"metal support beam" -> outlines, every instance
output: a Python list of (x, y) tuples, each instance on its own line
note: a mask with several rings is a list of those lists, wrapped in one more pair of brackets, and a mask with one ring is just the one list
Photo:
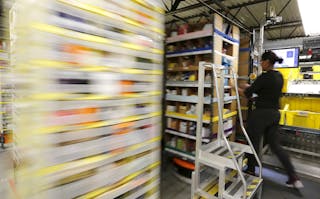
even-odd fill
[(248, 12), (254, 19), (257, 23), (259, 26), (260, 24), (260, 23), (257, 19), (255, 15), (253, 15), (253, 14), (249, 9), (248, 7), (245, 7)]
[(237, 26), (241, 29), (251, 34), (252, 34), (247, 28), (236, 22), (228, 17), (224, 15), (220, 12), (215, 9), (211, 6), (207, 4), (203, 1), (202, 0), (198, 0), (198, 2), (202, 3), (204, 5), (208, 8), (213, 11), (217, 14), (219, 15), (229, 22)]
[[(166, 13), (166, 15), (173, 15), (181, 12), (185, 12), (193, 9), (196, 9), (204, 6), (203, 5), (202, 3), (198, 3), (196, 4), (195, 4), (181, 8), (182, 9), (178, 9), (174, 11), (169, 11), (171, 12)], [(210, 4), (212, 3), (212, 0), (209, 0), (205, 1), (205, 3)]]
[(232, 19), (234, 20), (240, 11), (241, 11), (242, 7), (238, 8), (238, 9), (235, 14), (234, 14)]
[(246, 3), (243, 3), (238, 5), (227, 7), (231, 10), (232, 9), (237, 9), (237, 8), (249, 6), (257, 4), (267, 2), (271, 0), (256, 0), (254, 1), (250, 1)]
[(181, 1), (185, 1), (183, 0), (175, 0), (175, 1), (172, 6), (171, 9), (171, 11), (175, 11), (178, 7)]
[(232, 18), (231, 20), (235, 20), (236, 21), (241, 25), (247, 29), (249, 29), (248, 26), (247, 26), (241, 22), (241, 21), (236, 18), (236, 16), (234, 15), (237, 15), (239, 13), (242, 7), (238, 8), (237, 12), (235, 13), (237, 14), (233, 15), (229, 12), (232, 11), (227, 7), (222, 4), (221, 1), (217, 0), (214, 0), (213, 3), (217, 5), (222, 9), (217, 12), (221, 12), (223, 11), (225, 12), (225, 16), (228, 17), (228, 13)]
[[(282, 28), (286, 28), (291, 27), (300, 26), (298, 27), (302, 26), (302, 21), (300, 20), (295, 21), (285, 22), (273, 25), (268, 25), (270, 26), (265, 27), (265, 30), (278, 29), (282, 27)], [(255, 29), (259, 29), (261, 27), (259, 26), (256, 26), (251, 28)]]
[(288, 8), (287, 7), (292, 0), (288, 0), (287, 2), (282, 8), (277, 15), (278, 16), (286, 9), (284, 8)]
[(169, 9), (165, 2), (163, 1), (165, 0), (162, 0), (162, 2), (165, 7), (168, 12), (169, 10)]
[(299, 26), (296, 26), (290, 33), (288, 36), (289, 39), (297, 29)]
[[(195, 4), (178, 9), (174, 11), (170, 11), (165, 14), (167, 15), (171, 15), (176, 14), (181, 12), (185, 12), (190, 10), (199, 8), (205, 6), (201, 3), (196, 3), (198, 4)], [(241, 4), (234, 6), (227, 7), (229, 10), (236, 9), (247, 6), (249, 6), (261, 3), (271, 1), (269, 0), (256, 0), (254, 1), (249, 1), (251, 2)], [(211, 0), (207, 0), (203, 3), (210, 5), (213, 3), (215, 3)], [(220, 3), (225, 0), (220, 0), (219, 3)]]
[[(189, 16), (187, 17), (182, 18), (187, 21), (190, 19), (200, 17), (210, 17), (205, 13), (201, 13), (201, 14)], [(168, 24), (174, 23), (180, 21), (178, 20), (173, 20), (165, 23)], [(176, 16), (175, 14), (174, 16)]]
[(230, 9), (224, 5), (223, 6), (222, 1), (216, 0), (214, 0), (213, 3), (219, 6), (222, 10), (223, 11), (224, 11), (226, 16), (230, 13)]

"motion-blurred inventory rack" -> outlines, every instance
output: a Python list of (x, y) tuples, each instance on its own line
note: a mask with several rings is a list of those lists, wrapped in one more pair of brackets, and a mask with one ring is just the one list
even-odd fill
[[(107, 1), (99, 0), (91, 2), (80, 0), (45, 0), (37, 3), (29, 1), (18, 0), (16, 12), (17, 18), (16, 30), (18, 38), (15, 56), (23, 58), (16, 63), (17, 77), (19, 120), (17, 124), (17, 131), (22, 141), (17, 146), (30, 152), (23, 157), (22, 163), (32, 162), (36, 169), (27, 163), (16, 172), (20, 185), (18, 190), (24, 198), (40, 197), (47, 198), (159, 198), (159, 193), (161, 122), (161, 90), (163, 69), (162, 62), (163, 52), (162, 48), (164, 12), (159, 1), (126, 0), (122, 1)], [(33, 53), (26, 56), (25, 49)], [(31, 8), (34, 14), (27, 14)], [(38, 187), (32, 187), (35, 181)]]

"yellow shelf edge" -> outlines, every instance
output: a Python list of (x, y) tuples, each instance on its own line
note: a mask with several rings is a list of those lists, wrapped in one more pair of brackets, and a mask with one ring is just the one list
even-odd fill
[(161, 115), (161, 111), (157, 111), (159, 112), (155, 112), (142, 115), (132, 116), (128, 116), (128, 117), (111, 120), (103, 121), (93, 122), (89, 124), (76, 125), (72, 126), (47, 126), (39, 129), (38, 132), (40, 134), (48, 134), (55, 133), (59, 132), (64, 131), (69, 127), (73, 127), (77, 129), (78, 130), (84, 130), (88, 129), (99, 128), (101, 127), (115, 125), (120, 123), (129, 122), (145, 119), (152, 117), (160, 116)]
[(130, 146), (123, 150), (116, 150), (113, 152), (107, 154), (92, 156), (94, 157), (89, 157), (82, 159), (77, 160), (70, 162), (60, 164), (41, 169), (37, 172), (37, 175), (41, 176), (50, 175), (54, 173), (59, 172), (66, 171), (71, 169), (75, 169), (78, 167), (87, 166), (85, 165), (96, 163), (118, 155), (125, 152), (131, 151), (136, 149), (141, 148), (147, 145), (161, 140), (161, 135), (157, 137), (153, 138), (142, 143), (137, 144)]

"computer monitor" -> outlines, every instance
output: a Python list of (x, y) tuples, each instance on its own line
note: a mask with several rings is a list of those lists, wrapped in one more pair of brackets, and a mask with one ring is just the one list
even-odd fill
[(272, 50), (279, 58), (280, 56), (283, 60), (283, 62), (284, 63), (280, 64), (276, 62), (274, 66), (274, 68), (291, 68), (298, 67), (299, 65), (299, 47), (295, 47), (293, 48), (273, 49), (269, 49)]

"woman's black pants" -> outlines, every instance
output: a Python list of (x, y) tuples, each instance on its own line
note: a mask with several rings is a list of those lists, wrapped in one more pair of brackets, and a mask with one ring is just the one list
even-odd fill
[[(259, 153), (260, 143), (263, 135), (267, 143), (272, 151), (277, 157), (280, 161), (287, 172), (288, 176), (291, 178), (295, 176), (295, 171), (290, 159), (288, 155), (285, 150), (281, 147), (280, 143), (278, 130), (279, 126), (280, 114), (278, 110), (272, 109), (255, 109), (249, 116), (247, 123), (247, 132), (253, 144), (258, 155)], [(253, 172), (255, 167), (257, 164), (255, 157), (251, 153), (248, 156), (248, 171)]]

